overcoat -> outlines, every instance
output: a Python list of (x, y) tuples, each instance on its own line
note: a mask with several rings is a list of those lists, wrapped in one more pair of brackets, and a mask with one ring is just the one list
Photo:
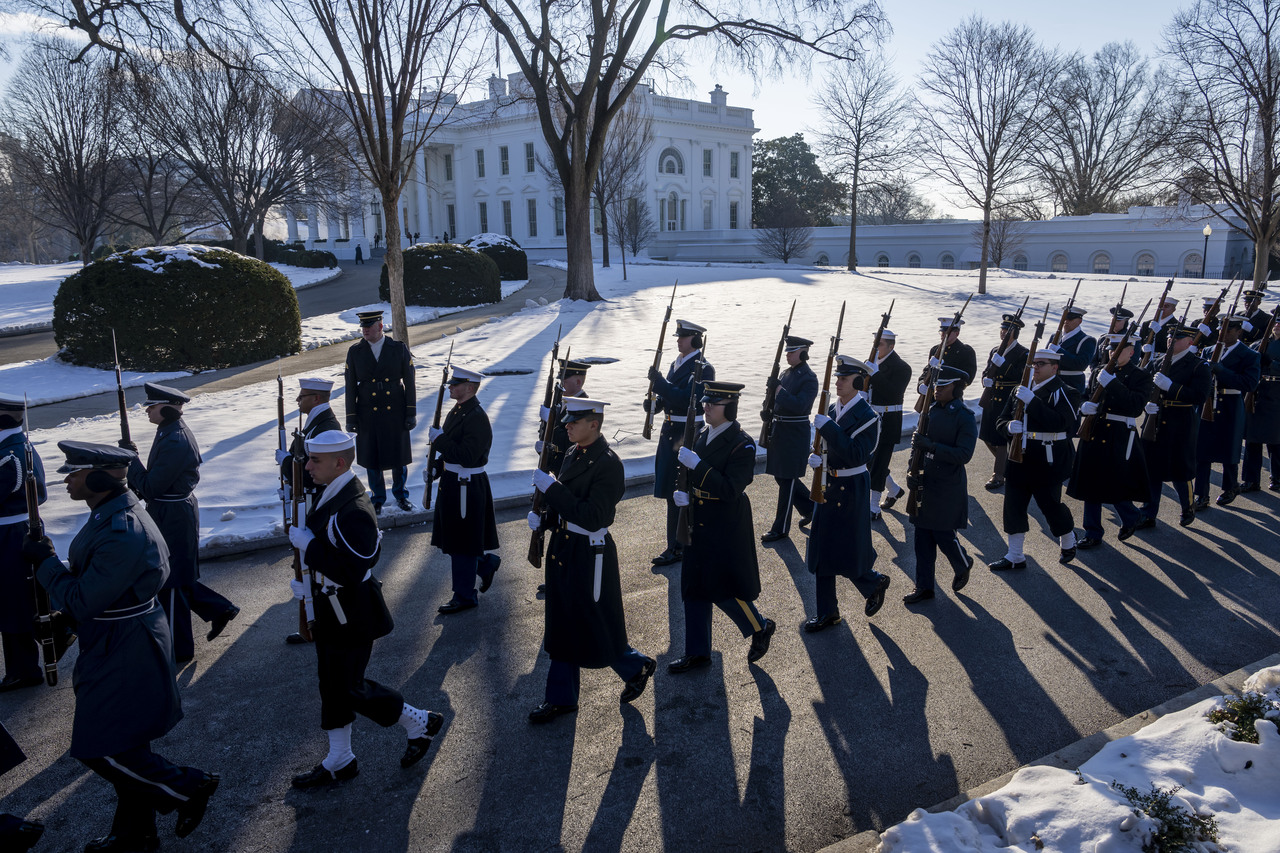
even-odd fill
[[(1090, 440), (1080, 440), (1067, 494), (1077, 500), (1107, 504), (1128, 501), (1147, 501), (1149, 493), (1144, 447), (1138, 435), (1142, 420), (1143, 409), (1150, 396), (1152, 385), (1151, 375), (1138, 367), (1135, 360), (1117, 370), (1116, 377), (1107, 385), (1092, 423)], [(1128, 423), (1116, 418), (1128, 418)]]
[(1004, 444), (1004, 439), (999, 433), (997, 427), (998, 420), (1014, 390), (1021, 382), (1029, 353), (1026, 347), (1016, 340), (1004, 356), (1004, 365), (998, 366), (990, 363), (990, 356), (999, 352), (999, 346), (992, 349), (988, 359), (989, 369), (988, 377), (994, 381), (991, 389), (984, 389), (980, 401), (982, 405), (982, 416), (979, 433), (979, 439), (988, 444)]
[(968, 527), (968, 492), (965, 466), (973, 456), (979, 431), (974, 416), (961, 399), (956, 399), (944, 404), (935, 404), (930, 413), (926, 434), (935, 444), (932, 451), (926, 452), (921, 484), (919, 512), (912, 520), (916, 527), (932, 530), (959, 530)]
[[(547, 462), (544, 470), (554, 474), (559, 471), (570, 444), (566, 428), (561, 421), (565, 408), (562, 401), (550, 414), (551, 423), (555, 426), (550, 432), (551, 447), (547, 454)], [(548, 441), (547, 421), (541, 421), (539, 429), (539, 440)], [(573, 397), (584, 398), (588, 396), (585, 390), (581, 390)]]
[(783, 479), (798, 479), (805, 475), (812, 441), (810, 415), (819, 390), (818, 378), (807, 362), (802, 362), (781, 372), (775, 395), (773, 416), (769, 425), (769, 443), (767, 451), (766, 474)]
[(1270, 313), (1260, 308), (1247, 315), (1248, 322), (1252, 326), (1252, 330), (1242, 332), (1241, 340), (1251, 346), (1261, 339), (1266, 332), (1266, 327), (1269, 321)]
[[(1151, 478), (1164, 482), (1192, 480), (1196, 474), (1196, 447), (1201, 418), (1201, 407), (1211, 389), (1211, 371), (1206, 363), (1186, 349), (1168, 368), (1167, 374), (1173, 383), (1167, 391), (1162, 390), (1157, 438), (1154, 442), (1144, 442), (1144, 451)], [(1161, 369), (1163, 358), (1151, 360), (1147, 368), (1153, 375)]]
[(903, 421), (902, 409), (907, 388), (910, 384), (912, 376), (911, 368), (894, 349), (877, 364), (877, 371), (870, 379), (870, 402), (873, 409), (880, 417), (880, 437), (871, 466), (871, 477), (874, 482), (880, 482), (888, 472), (894, 448), (901, 438)]
[[(291, 456), (298, 458), (302, 462), (303, 488), (308, 495), (316, 494), (317, 487), (305, 466), (308, 455), (305, 449), (305, 441), (323, 432), (341, 430), (341, 426), (328, 403), (322, 403), (313, 408), (299, 433), (295, 433), (290, 443), (289, 452)], [(281, 471), (287, 489), (292, 482), (292, 461), (286, 458), (281, 464)]]
[(733, 598), (752, 602), (759, 596), (760, 584), (751, 505), (745, 490), (753, 480), (756, 450), (754, 440), (743, 431), (737, 422), (733, 422), (708, 443), (708, 428), (701, 432), (693, 448), (700, 458), (699, 464), (691, 471), (688, 479), (690, 502), (688, 509), (691, 543), (685, 550), (681, 571), (681, 590), (683, 599), (715, 602)]
[[(1006, 471), (1006, 479), (1025, 490), (1034, 492), (1040, 484), (1050, 482), (1063, 483), (1070, 474), (1074, 460), (1074, 447), (1069, 436), (1075, 427), (1076, 411), (1072, 404), (1070, 390), (1060, 379), (1055, 376), (1033, 389), (1034, 397), (1025, 407), (1025, 428), (1026, 442), (1021, 463), (1009, 460)], [(1007, 431), (1018, 401), (1011, 393), (998, 422), (999, 433), (1006, 442), (1012, 439), (1022, 440), (1022, 435), (1012, 435)]]
[(1170, 324), (1177, 324), (1177, 318), (1171, 315), (1162, 321), (1148, 320), (1142, 324), (1139, 336), (1139, 349), (1143, 346), (1150, 344), (1156, 354), (1162, 354), (1166, 352), (1168, 347), (1169, 332)]
[(1216, 385), (1215, 418), (1211, 421), (1202, 421), (1197, 439), (1197, 458), (1202, 461), (1235, 465), (1240, 461), (1245, 429), (1244, 395), (1258, 387), (1261, 374), (1260, 355), (1239, 340), (1220, 355), (1218, 363), (1210, 365)]
[[(665, 377), (654, 382), (656, 414), (665, 412), (666, 416), (660, 434), (655, 453), (655, 470), (654, 497), (669, 499), (674, 492), (678, 468), (676, 457), (683, 440), (685, 425), (693, 383), (693, 375), (700, 354), (700, 350), (692, 352), (682, 363), (679, 359), (672, 362)], [(715, 380), (714, 366), (708, 363), (703, 366), (702, 380)], [(701, 403), (695, 401), (695, 411), (700, 419), (702, 412)]]
[(1255, 349), (1261, 351), (1260, 362), (1261, 376), (1255, 399), (1254, 411), (1246, 415), (1245, 441), (1266, 444), (1280, 444), (1280, 342), (1272, 338), (1266, 344), (1265, 350), (1261, 350), (1262, 344), (1255, 345)]
[[(27, 509), (25, 487), (26, 470), (25, 451), (27, 444), (25, 432), (20, 427), (0, 432), (0, 632), (27, 633), (34, 631), (34, 591), (31, 584), (29, 567), (20, 554), (23, 539), (27, 536)], [(44, 470), (39, 456), (33, 450), (33, 462), (39, 505), (47, 500)]]
[(815, 504), (805, 563), (811, 573), (824, 576), (839, 575), (854, 579), (873, 572), (876, 555), (871, 538), (869, 475), (866, 470), (846, 476), (834, 476), (835, 471), (864, 468), (870, 463), (879, 438), (879, 418), (864, 398), (857, 397), (839, 419), (835, 419), (838, 402), (830, 406), (826, 415), (832, 418), (821, 430), (827, 457), (828, 481), (824, 502)]
[(414, 370), (409, 349), (403, 342), (384, 336), (380, 357), (375, 361), (371, 345), (364, 339), (348, 348), (344, 376), (347, 431), (357, 433), (357, 463), (369, 470), (389, 470), (407, 465), (412, 459), (407, 418), (416, 417), (416, 399)]
[(158, 426), (145, 468), (137, 458), (131, 460), (128, 470), (129, 487), (146, 501), (146, 511), (163, 535), (169, 557), (169, 573), (164, 589), (192, 586), (199, 577), (198, 556), (199, 534), (199, 506), (194, 490), (200, 479), (199, 465), (203, 462), (194, 436), (183, 420), (179, 418)]
[(1063, 383), (1082, 395), (1086, 386), (1086, 371), (1092, 363), (1097, 345), (1096, 339), (1085, 334), (1082, 326), (1078, 326), (1073, 332), (1066, 336), (1059, 342), (1060, 356), (1058, 377)]
[(480, 469), (487, 465), (492, 442), (492, 429), (487, 415), (475, 396), (450, 409), (442, 425), (443, 432), (432, 443), (432, 452), (438, 457), (435, 463), (439, 468), (438, 490), (434, 510), (431, 543), (447, 554), (472, 555), (476, 556), (499, 547), (490, 481), (485, 471), (460, 474), (449, 469), (445, 463), (467, 469)]
[[(946, 357), (941, 361), (944, 365), (957, 368), (963, 371), (970, 378), (966, 381), (971, 384), (977, 379), (977, 361), (975, 351), (963, 341), (957, 340), (946, 348)], [(937, 356), (941, 344), (935, 344), (930, 348), (929, 357), (933, 358)], [(918, 380), (917, 385), (922, 384), (928, 375), (928, 368), (927, 363)]]

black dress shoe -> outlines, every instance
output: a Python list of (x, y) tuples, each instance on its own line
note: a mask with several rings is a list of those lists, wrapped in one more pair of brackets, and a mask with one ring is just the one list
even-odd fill
[(1151, 517), (1142, 517), (1134, 527), (1135, 531), (1138, 530), (1153, 529), (1157, 527), (1157, 522), (1155, 518)]
[(228, 623), (236, 618), (240, 611), (240, 608), (234, 606), (213, 619), (206, 637), (207, 641), (212, 641), (221, 635)]
[(812, 519), (812, 515), (806, 515), (800, 514), (798, 521), (798, 527), (806, 527), (811, 525)]
[(890, 578), (883, 574), (871, 596), (868, 597), (864, 608), (864, 613), (868, 618), (873, 616), (882, 608), (885, 598), (886, 591), (890, 585)]
[(1121, 526), (1117, 539), (1122, 542), (1127, 540), (1133, 536), (1137, 529), (1137, 525)]
[(314, 641), (305, 638), (298, 632), (294, 632), (287, 635), (285, 639), (286, 644), (295, 645), (305, 645)]
[(376, 515), (380, 516), (382, 511), (383, 504), (379, 503), (374, 503), (373, 508)]
[(220, 781), (220, 776), (215, 773), (206, 773), (204, 779), (190, 796), (188, 800), (177, 807), (177, 820), (174, 832), (177, 837), (183, 838), (191, 834), (198, 826), (204, 818), (209, 800), (216, 790)]
[(638, 674), (626, 682), (625, 686), (620, 696), (620, 703), (630, 703), (642, 695), (650, 678), (656, 670), (656, 660), (646, 657), (641, 669)]
[(915, 589), (913, 592), (903, 597), (903, 601), (905, 605), (910, 605), (935, 598), (935, 591), (932, 589)]
[(984, 488), (989, 491), (997, 491), (1005, 485), (1005, 479), (998, 478), (993, 475), (984, 485)]
[(1269, 483), (1268, 490), (1273, 491), (1280, 491), (1280, 480), (1271, 479)]
[(400, 510), (406, 512), (410, 512), (415, 509), (415, 505), (406, 498), (396, 498), (396, 504)]
[(1023, 570), (1027, 565), (1025, 559), (1017, 562), (1013, 562), (1006, 558), (1001, 559), (987, 564), (990, 570), (994, 571)]
[(873, 522), (882, 521), (882, 512), (871, 512), (870, 517), (871, 521)]
[(491, 587), (495, 574), (501, 564), (501, 557), (496, 554), (485, 554), (480, 558), (478, 575), (480, 579), (479, 591), (482, 593), (487, 591)]
[(892, 509), (892, 508), (900, 498), (902, 498), (906, 491), (899, 485), (897, 493), (884, 499), (880, 505), (881, 509), (886, 510)]
[(1193, 508), (1195, 512), (1199, 512), (1208, 509), (1210, 506), (1209, 498), (1206, 496), (1198, 496), (1194, 498)]
[(749, 663), (757, 662), (768, 652), (772, 637), (776, 630), (776, 623), (771, 619), (765, 618), (763, 627), (752, 635), (752, 639), (747, 659)]
[(1245, 494), (1260, 491), (1260, 483), (1256, 482), (1246, 482), (1241, 484), (1238, 490), (1238, 494)]
[(433, 712), (428, 712), (428, 720), (424, 735), (417, 738), (409, 739), (405, 751), (400, 760), (400, 767), (408, 768), (415, 764), (423, 758), (431, 745), (434, 737), (440, 730), (443, 724), (443, 715)]
[(462, 612), (477, 607), (478, 603), (474, 600), (458, 599), (454, 598), (439, 607), (437, 611), (441, 614), (452, 614)]
[(1076, 548), (1081, 550), (1085, 550), (1097, 547), (1102, 544), (1102, 539), (1095, 537), (1087, 536), (1077, 541)]
[(531, 711), (528, 716), (529, 721), (534, 724), (546, 724), (560, 716), (575, 713), (578, 709), (578, 705), (560, 705), (544, 702)]
[(1218, 497), (1215, 502), (1218, 506), (1226, 506), (1231, 504), (1235, 499), (1239, 493), (1239, 491), (1235, 489), (1223, 491)]
[(766, 544), (788, 538), (788, 534), (785, 532), (780, 532), (772, 530), (761, 536), (761, 543)]
[(1069, 564), (1075, 559), (1077, 552), (1077, 546), (1073, 546), (1060, 551), (1059, 563), (1065, 565)]
[(804, 631), (808, 633), (814, 633), (819, 632), (827, 628), (841, 623), (842, 619), (840, 613), (827, 614), (829, 615), (811, 617), (804, 622), (802, 626)]
[(310, 771), (293, 777), (291, 785), (298, 789), (308, 789), (332, 785), (355, 778), (359, 773), (357, 760), (353, 758), (348, 764), (336, 771), (330, 771), (321, 763)]
[(1195, 511), (1189, 509), (1182, 512), (1179, 523), (1183, 527), (1189, 527), (1195, 522)]
[(651, 561), (654, 566), (663, 566), (681, 562), (683, 557), (682, 553), (682, 549), (669, 549), (665, 550)]
[(6, 676), (0, 683), (0, 692), (7, 692), (25, 688), (38, 686), (44, 683), (44, 676), (37, 675), (28, 677), (10, 676)]
[(160, 843), (157, 834), (130, 836), (121, 836), (113, 834), (92, 840), (84, 848), (85, 853), (151, 853), (160, 849)]
[(668, 664), (668, 672), (674, 674), (679, 674), (691, 671), (691, 670), (705, 668), (710, 666), (712, 662), (711, 657), (706, 655), (685, 655)]
[(952, 587), (953, 591), (959, 592), (966, 586), (970, 579), (971, 570), (975, 562), (974, 558), (966, 553), (967, 565), (965, 569), (956, 573), (952, 583)]

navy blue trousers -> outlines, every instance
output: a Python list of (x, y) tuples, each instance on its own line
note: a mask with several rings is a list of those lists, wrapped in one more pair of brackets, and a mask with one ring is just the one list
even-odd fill
[(162, 590), (157, 596), (169, 620), (175, 658), (180, 661), (190, 660), (194, 655), (194, 641), (191, 614), (194, 613), (205, 622), (210, 622), (234, 607), (233, 602), (198, 581), (193, 585)]
[(917, 590), (933, 590), (935, 586), (935, 573), (936, 555), (939, 550), (947, 557), (954, 571), (958, 573), (966, 569), (968, 562), (955, 530), (934, 530), (914, 527), (913, 542), (916, 564), (915, 586)]
[[(838, 597), (836, 590), (836, 575), (817, 575), (816, 580), (816, 599), (817, 615), (825, 616), (839, 613)], [(873, 570), (851, 580), (864, 599), (870, 598), (878, 586), (883, 575)]]
[[(545, 702), (558, 705), (577, 705), (579, 700), (581, 666), (552, 659), (548, 674), (545, 696)], [(645, 656), (628, 646), (627, 650), (613, 663), (608, 666), (625, 682), (638, 675), (646, 662)]]
[(754, 603), (733, 598), (713, 602), (688, 599), (684, 599), (685, 631), (685, 654), (692, 656), (709, 656), (712, 650), (711, 637), (713, 604), (729, 616), (745, 638), (764, 628), (764, 620)]
[[(383, 505), (386, 501), (386, 487), (383, 469), (365, 469), (371, 494), (371, 501), (376, 507)], [(409, 493), (406, 485), (407, 475), (407, 465), (390, 469), (392, 473), (392, 494), (397, 499), (408, 499)]]
[(115, 755), (102, 758), (79, 759), (84, 765), (110, 783), (116, 789), (117, 805), (110, 833), (130, 840), (156, 834), (156, 812), (167, 814), (185, 802), (205, 778), (204, 772), (197, 768), (175, 765), (151, 750), (150, 742)]
[[(1082, 523), (1086, 538), (1103, 539), (1102, 512), (1102, 504), (1097, 502), (1084, 501)], [(1110, 504), (1119, 517), (1122, 528), (1136, 525), (1141, 518), (1141, 514), (1132, 502), (1126, 501)]]

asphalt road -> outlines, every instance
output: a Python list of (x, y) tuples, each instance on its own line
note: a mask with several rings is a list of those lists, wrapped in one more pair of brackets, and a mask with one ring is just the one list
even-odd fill
[[(1160, 528), (1118, 545), (1109, 519), (1107, 544), (1060, 567), (1056, 542), (1038, 527), (1028, 537), (1029, 569), (999, 576), (978, 565), (963, 595), (950, 592), (950, 570), (940, 566), (940, 597), (910, 612), (901, 604), (913, 563), (900, 505), (873, 531), (880, 566), (893, 580), (885, 610), (868, 622), (852, 585), (838, 582), (847, 622), (818, 635), (804, 635), (797, 627), (812, 609), (813, 580), (802, 564), (804, 536), (761, 550), (762, 611), (780, 624), (770, 652), (756, 668), (745, 663), (747, 645), (722, 614), (715, 618), (713, 667), (678, 677), (664, 667), (684, 651), (678, 565), (654, 571), (648, 559), (661, 548), (662, 505), (635, 487), (621, 506), (613, 532), (619, 543), (631, 643), (659, 660), (659, 673), (634, 706), (618, 706), (621, 683), (610, 670), (583, 672), (581, 711), (542, 728), (528, 725), (525, 714), (542, 699), (548, 661), (540, 651), (542, 616), (522, 509), (500, 512), (503, 566), (478, 609), (446, 618), (434, 611), (449, 595), (448, 561), (430, 547), (426, 526), (387, 532), (378, 570), (398, 628), (376, 646), (368, 674), (446, 716), (443, 734), (419, 767), (399, 769), (404, 732), (357, 721), (354, 740), (361, 776), (333, 791), (293, 792), (287, 780), (324, 756), (312, 651), (281, 643), (297, 620), (285, 586), (291, 567), (284, 549), (204, 564), (205, 580), (244, 608), (222, 639), (197, 643), (197, 660), (180, 671), (186, 718), (157, 748), (173, 759), (222, 772), (224, 781), (200, 830), (185, 842), (171, 838), (172, 818), (162, 819), (163, 848), (170, 851), (301, 851), (816, 850), (860, 831), (887, 825), (1267, 655), (1280, 648), (1280, 574), (1274, 518), (1280, 495), (1264, 491), (1208, 511), (1189, 530), (1176, 527), (1176, 503), (1165, 501)], [(4, 810), (46, 820), (45, 851), (76, 850), (110, 824), (111, 789), (66, 755), (73, 702), (68, 660), (59, 686), (0, 696), (0, 713), (32, 758), (0, 781)], [(980, 561), (1003, 556), (999, 498), (976, 487), (966, 539)], [(761, 474), (751, 488), (758, 534), (768, 526), (776, 486)], [(969, 468), (970, 483), (985, 482), (990, 459), (983, 448)]]

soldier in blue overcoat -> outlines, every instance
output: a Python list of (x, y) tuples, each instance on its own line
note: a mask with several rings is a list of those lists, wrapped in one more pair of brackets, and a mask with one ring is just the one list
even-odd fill
[(818, 379), (808, 363), (810, 340), (797, 336), (786, 336), (785, 341), (785, 355), (788, 366), (777, 378), (772, 412), (762, 411), (761, 418), (768, 418), (769, 443), (765, 472), (773, 476), (779, 487), (774, 520), (769, 530), (760, 538), (764, 544), (788, 537), (793, 506), (800, 513), (802, 523), (811, 517), (812, 507), (804, 481), (812, 441), (809, 418), (819, 389)]
[(1241, 339), (1246, 317), (1237, 315), (1224, 318), (1220, 325), (1216, 362), (1209, 360), (1214, 380), (1214, 416), (1211, 421), (1202, 421), (1197, 439), (1196, 473), (1194, 495), (1194, 505), (1197, 511), (1208, 508), (1211, 466), (1216, 463), (1222, 465), (1222, 492), (1215, 502), (1220, 506), (1230, 505), (1239, 493), (1238, 469), (1241, 456), (1245, 427), (1244, 395), (1256, 389), (1261, 377), (1260, 356)]
[(1048, 344), (1045, 349), (1060, 354), (1058, 377), (1061, 382), (1075, 392), (1077, 402), (1082, 397), (1086, 386), (1086, 373), (1093, 361), (1097, 344), (1094, 338), (1084, 333), (1082, 323), (1086, 310), (1073, 304), (1067, 311), (1066, 319), (1062, 326), (1062, 336), (1057, 342)]
[[(27, 534), (28, 510), (24, 485), (26, 477), (26, 452), (29, 442), (24, 429), (24, 398), (0, 393), (0, 638), (3, 644), (4, 677), (0, 684), (0, 692), (36, 686), (44, 681), (35, 633), (34, 593), (29, 567), (21, 558), (22, 543)], [(46, 497), (44, 471), (40, 456), (31, 450), (39, 503), (44, 504)]]

